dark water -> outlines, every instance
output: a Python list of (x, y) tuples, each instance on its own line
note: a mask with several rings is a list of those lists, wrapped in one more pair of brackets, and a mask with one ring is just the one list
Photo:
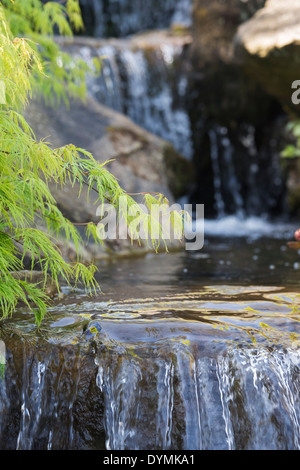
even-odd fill
[(52, 307), (40, 330), (36, 331), (32, 317), (22, 309), (11, 321), (3, 322), (0, 333), (6, 348), (6, 366), (0, 389), (0, 448), (5, 449), (213, 449), (300, 449), (299, 375), (300, 359), (300, 339), (299, 252), (287, 248), (285, 237), (249, 239), (243, 237), (207, 239), (203, 249), (198, 252), (149, 255), (144, 258), (111, 261), (100, 266), (98, 275), (103, 292), (92, 299), (79, 290), (64, 289), (65, 296)]

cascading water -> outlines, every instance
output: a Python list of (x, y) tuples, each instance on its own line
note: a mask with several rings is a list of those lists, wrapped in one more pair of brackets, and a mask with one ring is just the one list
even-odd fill
[[(245, 201), (244, 201), (240, 191), (240, 183), (235, 172), (235, 166), (233, 160), (233, 146), (228, 137), (228, 130), (224, 127), (216, 126), (210, 129), (209, 134), (211, 146), (211, 155), (213, 174), (216, 206), (218, 219), (224, 217), (226, 213), (226, 207), (239, 218), (243, 218), (245, 214)], [(249, 176), (251, 177), (251, 170), (250, 168)]]
[(233, 234), (239, 235), (251, 234), (253, 229), (261, 230), (264, 223), (266, 233), (272, 229), (268, 222), (268, 216), (273, 213), (282, 214), (285, 208), (283, 195), (284, 191), (284, 180), (276, 152), (271, 147), (258, 151), (255, 140), (255, 127), (246, 124), (234, 138), (239, 142), (234, 141), (229, 129), (224, 126), (214, 124), (208, 131), (209, 148), (213, 186), (215, 217), (207, 223), (207, 234), (226, 234), (228, 230)]
[(299, 380), (299, 370), (300, 360), (299, 351), (289, 350), (283, 351), (274, 349), (270, 352), (253, 348), (241, 350), (230, 350), (215, 357), (202, 357), (180, 348), (168, 352), (168, 359), (162, 360), (160, 347), (157, 351), (146, 352), (146, 356), (134, 358), (118, 356), (114, 357), (101, 356), (99, 360), (97, 382), (100, 389), (105, 397), (105, 427), (107, 434), (106, 447), (113, 450), (138, 449), (234, 450), (239, 449), (300, 449)]
[(213, 174), (214, 191), (215, 203), (216, 207), (217, 215), (220, 218), (224, 217), (225, 213), (225, 205), (222, 194), (222, 178), (220, 166), (219, 161), (219, 148), (216, 134), (213, 129), (209, 131), (210, 142), (211, 148), (211, 158)]
[[(104, 300), (101, 296), (92, 300), (79, 293), (52, 307), (37, 335), (32, 314), (20, 310), (14, 318), (1, 325), (1, 340), (6, 347), (6, 361), (4, 373), (0, 380), (0, 448), (4, 449), (193, 450), (300, 449), (300, 365), (299, 294), (285, 288), (268, 286), (210, 286), (199, 288), (202, 272), (209, 268), (222, 279), (227, 270), (236, 271), (236, 267), (218, 260), (226, 254), (219, 249), (217, 261), (209, 255), (190, 258), (185, 274), (191, 283), (193, 270), (198, 273), (195, 292), (189, 287), (178, 293), (178, 285), (184, 285), (179, 257), (173, 265), (164, 256), (159, 275), (156, 262), (142, 260), (136, 265), (139, 282), (131, 287), (125, 282), (126, 300)], [(111, 291), (111, 278), (116, 282), (116, 290), (120, 293), (124, 280), (117, 265), (114, 272), (107, 271)], [(285, 276), (295, 271), (293, 266), (286, 267), (290, 254), (278, 248)], [(176, 290), (170, 286), (168, 291), (161, 279), (166, 271), (173, 280)], [(240, 251), (235, 257), (244, 266), (243, 277), (247, 275), (247, 259)], [(147, 298), (133, 298), (133, 293), (145, 291), (145, 285), (152, 287)], [(262, 274), (264, 280), (271, 278), (268, 266)], [(124, 272), (128, 278), (128, 267), (125, 263)], [(157, 296), (158, 284), (163, 295)], [(253, 246), (254, 252), (258, 256), (257, 244)], [(257, 261), (250, 257), (253, 266)]]
[(108, 42), (93, 50), (87, 47), (82, 47), (78, 52), (80, 56), (90, 63), (94, 54), (102, 58), (102, 72), (99, 78), (89, 77), (88, 82), (88, 92), (103, 104), (130, 117), (134, 122), (156, 135), (172, 143), (177, 151), (190, 160), (193, 155), (191, 128), (188, 113), (186, 107), (186, 97), (188, 82), (181, 59), (187, 39), (171, 41), (162, 36), (162, 41), (167, 40), (164, 44), (150, 45), (153, 38), (156, 44), (159, 37), (154, 36), (144, 37), (146, 46), (136, 38), (130, 41), (118, 41)]
[(191, 26), (191, 18), (192, 0), (186, 0), (153, 0), (149, 1), (141, 0), (91, 0), (80, 0), (80, 4), (87, 22), (90, 17), (90, 28), (93, 35), (97, 37), (122, 37), (145, 30), (152, 29), (168, 28), (173, 24), (179, 24), (187, 26)]
[[(80, 45), (76, 52), (90, 64), (93, 57), (102, 57), (102, 72), (99, 78), (88, 77), (88, 92), (103, 104), (130, 117), (134, 122), (156, 135), (172, 143), (175, 149), (186, 158), (194, 161), (197, 168), (206, 157), (201, 136), (207, 132), (210, 149), (211, 168), (207, 165), (202, 171), (212, 179), (212, 188), (208, 188), (208, 192), (214, 192), (215, 210), (209, 207), (210, 216), (220, 219), (233, 214), (237, 220), (245, 220), (249, 217), (266, 217), (270, 214), (282, 214), (284, 210), (284, 185), (281, 168), (278, 162), (278, 149), (272, 147), (274, 139), (270, 137), (270, 143), (263, 149), (257, 147), (256, 140), (257, 129), (247, 122), (236, 125), (233, 130), (212, 120), (208, 123), (205, 117), (207, 109), (196, 111), (198, 105), (190, 98), (194, 93), (188, 54), (191, 38), (187, 33), (177, 36), (165, 31), (154, 31), (120, 39), (102, 39), (86, 45)], [(211, 204), (211, 199), (201, 188), (201, 173), (195, 195), (191, 202)], [(188, 9), (184, 8), (180, 9), (176, 10), (187, 13)], [(266, 178), (269, 183), (267, 188), (265, 184)]]
[[(178, 35), (170, 30), (162, 32), (158, 28), (167, 28), (176, 23), (185, 26), (192, 26), (192, 0), (156, 2), (136, 0), (132, 2), (117, 0), (94, 0), (91, 7), (94, 17), (94, 35), (101, 39), (101, 45), (92, 47), (82, 47), (79, 53), (88, 63), (94, 55), (103, 57), (101, 78), (90, 78), (88, 85), (89, 93), (105, 105), (128, 116), (136, 123), (173, 144), (174, 148), (186, 158), (194, 161), (196, 165), (211, 181), (208, 191), (200, 189), (202, 174), (198, 175), (198, 189), (190, 188), (193, 194), (189, 196), (192, 202), (208, 205), (207, 212), (209, 216), (220, 219), (233, 214), (238, 221), (254, 216), (265, 217), (270, 214), (283, 214), (284, 186), (281, 170), (276, 163), (278, 159), (278, 150), (273, 151), (271, 145), (263, 151), (256, 147), (254, 126), (247, 123), (236, 123), (230, 130), (231, 122), (226, 115), (228, 126), (218, 124), (216, 115), (211, 120), (208, 107), (199, 105), (197, 89), (202, 86), (201, 79), (194, 79), (189, 49), (192, 40), (187, 31)], [(210, 145), (211, 169), (207, 163), (202, 171), (201, 162), (207, 158), (200, 137), (207, 132)], [(241, 11), (259, 8), (263, 2), (243, 3)], [(87, 14), (88, 2), (82, 1), (85, 18)], [(211, 192), (214, 192), (215, 208), (209, 207), (213, 204)], [(264, 183), (267, 177), (269, 183), (267, 189)], [(119, 39), (108, 39), (112, 37), (119, 37)], [(145, 33), (148, 28), (153, 30)], [(208, 181), (204, 181), (205, 188)], [(132, 33), (136, 35), (128, 37)]]
[[(68, 351), (61, 361), (57, 355), (34, 358), (24, 354), (23, 377), (20, 390), (18, 381), (10, 381), (11, 372), (17, 376), (20, 372), (12, 362), (8, 364), (10, 370), (0, 388), (2, 414), (0, 420), (0, 436), (1, 448), (32, 449), (71, 449), (76, 448), (118, 450), (203, 450), (300, 449), (299, 378), (300, 357), (298, 345), (294, 348), (245, 346), (241, 348), (230, 346), (225, 349), (220, 338), (210, 338), (214, 346), (195, 341), (195, 334), (204, 334), (197, 327), (189, 338), (182, 336), (167, 340), (150, 338), (150, 344), (132, 343), (125, 346), (117, 342), (107, 348), (100, 345), (94, 359), (97, 372), (96, 379), (92, 366), (88, 369), (89, 382), (96, 381), (92, 397), (87, 395), (85, 382), (80, 380), (85, 360), (79, 354), (72, 364), (72, 371), (64, 364)], [(90, 412), (97, 415), (90, 420), (89, 414), (84, 414), (84, 400), (89, 400)], [(20, 393), (18, 400), (12, 403), (12, 396)], [(9, 424), (12, 420), (16, 425), (15, 429)], [(170, 334), (175, 327), (170, 324)]]

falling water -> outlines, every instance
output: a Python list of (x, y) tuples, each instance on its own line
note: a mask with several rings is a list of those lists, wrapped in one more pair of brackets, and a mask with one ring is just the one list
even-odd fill
[(160, 354), (161, 350), (153, 355), (151, 361), (146, 357), (102, 356), (97, 358), (98, 366), (97, 384), (105, 396), (105, 427), (107, 435), (107, 449), (183, 449), (198, 450), (221, 449), (226, 450), (245, 449), (300, 449), (299, 378), (300, 355), (298, 350), (272, 350), (251, 348), (242, 350), (231, 349), (213, 357), (197, 356), (187, 349), (174, 347), (167, 361), (162, 361)]
[(210, 149), (211, 169), (213, 182), (215, 210), (217, 219), (225, 218), (234, 215), (237, 221), (246, 221), (252, 217), (260, 217), (262, 221), (275, 211), (277, 214), (284, 213), (285, 207), (283, 195), (284, 191), (284, 185), (282, 171), (278, 163), (277, 153), (272, 144), (264, 148), (258, 149), (256, 143), (256, 129), (250, 125), (243, 124), (236, 134), (225, 127), (213, 124), (208, 131)]
[(73, 406), (78, 397), (78, 386), (80, 378), (79, 367), (79, 358), (75, 351), (65, 349), (60, 358), (58, 353), (50, 350), (37, 352), (32, 349), (32, 345), (22, 345), (22, 351), (15, 351), (7, 363), (5, 378), (0, 384), (0, 406), (2, 410), (0, 422), (0, 444), (2, 449), (30, 450), (35, 449), (72, 449), (78, 441), (74, 441), (74, 419)]
[[(191, 190), (193, 202), (211, 205), (213, 190), (215, 201), (215, 211), (209, 208), (207, 212), (219, 219), (234, 214), (239, 221), (251, 216), (266, 217), (270, 215), (285, 215), (285, 190), (280, 166), (278, 162), (278, 149), (272, 149), (271, 143), (264, 149), (256, 148), (255, 137), (256, 128), (246, 122), (238, 124), (230, 130), (231, 122), (227, 123), (228, 128), (216, 122), (205, 122), (206, 118), (211, 120), (209, 107), (197, 103), (197, 89), (203, 86), (202, 79), (193, 83), (194, 65), (190, 60), (188, 50), (191, 40), (178, 44), (173, 38), (179, 39), (185, 29), (186, 38), (192, 24), (192, 0), (130, 0), (81, 0), (84, 16), (94, 18), (93, 33), (102, 43), (101, 47), (95, 47), (93, 51), (83, 48), (80, 53), (88, 62), (94, 54), (105, 57), (102, 63), (102, 73), (99, 79), (91, 78), (88, 83), (89, 92), (103, 104), (130, 117), (138, 125), (172, 143), (175, 149), (185, 157), (194, 161), (202, 173), (208, 172), (209, 179), (203, 183), (205, 188), (208, 181), (213, 181), (214, 188), (201, 189), (202, 174), (198, 174), (200, 183), (195, 179), (194, 186)], [(264, 0), (246, 2), (241, 0), (238, 10), (243, 21), (265, 4)], [(205, 128), (209, 128), (208, 134), (211, 147), (211, 168), (204, 162), (204, 169), (201, 162), (206, 161), (205, 151), (201, 135), (206, 133)], [(189, 27), (181, 29), (181, 35), (176, 34), (175, 24)], [(166, 35), (160, 36), (163, 28)], [(222, 121), (227, 117), (219, 115)], [(267, 188), (264, 182), (268, 179)]]
[[(136, 37), (129, 41), (119, 40), (104, 41), (92, 48), (85, 46), (79, 47), (78, 54), (90, 64), (94, 55), (103, 58), (101, 76), (97, 78), (91, 76), (88, 80), (88, 89), (90, 94), (103, 104), (130, 117), (134, 122), (153, 133), (172, 143), (176, 150), (188, 159), (202, 159), (202, 148), (198, 149), (199, 156), (195, 156), (194, 138), (187, 100), (189, 89), (188, 74), (185, 67), (184, 51), (189, 42), (188, 37), (181, 41), (168, 40), (163, 36), (161, 43), (151, 33), (144, 38)], [(256, 143), (255, 127), (244, 123), (233, 133), (231, 129), (211, 122), (208, 132), (215, 207), (218, 219), (234, 214), (239, 221), (251, 216), (263, 217), (274, 212), (279, 213), (285, 209), (283, 200), (284, 188), (282, 173), (278, 160), (276, 148), (272, 148), (272, 141), (266, 148), (258, 149)], [(199, 122), (197, 132), (201, 133), (207, 124)], [(267, 177), (269, 185), (264, 185)]]
[[(77, 367), (76, 360), (70, 359), (70, 355), (66, 350), (62, 367), (56, 376), (53, 361), (56, 358), (47, 357), (40, 361), (35, 358), (29, 358), (25, 352), (24, 357), (25, 363), (23, 369), (23, 375), (21, 397), (21, 419), (16, 449), (27, 450), (38, 444), (39, 439), (44, 438), (44, 442), (47, 442), (47, 449), (51, 450), (57, 438), (59, 426), (63, 423), (66, 427), (66, 431), (60, 441), (59, 445), (65, 448), (72, 448), (73, 440), (73, 415), (72, 410), (76, 395), (78, 379), (73, 384), (71, 380), (71, 372), (69, 368), (71, 365), (76, 371)], [(63, 393), (65, 398), (62, 402), (58, 400), (60, 393)], [(50, 395), (54, 390), (55, 396)], [(46, 435), (43, 435), (45, 431), (47, 425)]]
[(210, 151), (212, 166), (213, 173), (214, 193), (215, 201), (216, 205), (217, 215), (219, 218), (224, 217), (225, 213), (225, 204), (223, 198), (221, 189), (222, 185), (221, 172), (219, 162), (219, 148), (216, 134), (212, 128), (209, 132), (211, 151)]
[(181, 58), (186, 42), (169, 42), (150, 47), (151, 40), (149, 36), (149, 49), (133, 42), (109, 42), (98, 47), (96, 51), (84, 46), (80, 49), (79, 54), (86, 62), (91, 63), (92, 57), (96, 52), (97, 56), (102, 58), (102, 69), (101, 76), (97, 78), (92, 77), (88, 78), (88, 89), (90, 94), (103, 104), (130, 117), (137, 124), (156, 135), (172, 143), (177, 151), (190, 160), (193, 154), (191, 127), (186, 105), (187, 88), (188, 84)]
[(125, 301), (93, 302), (89, 299), (68, 305), (54, 306), (41, 331), (40, 336), (36, 336), (32, 317), (19, 318), (16, 328), (12, 321), (1, 331), (7, 352), (5, 373), (0, 382), (0, 449), (25, 449), (190, 450), (223, 450), (280, 449), (300, 450), (300, 373), (299, 296), (291, 291), (283, 293), (271, 287), (208, 286), (204, 292), (189, 292), (157, 298), (131, 299)]
[(181, 25), (190, 26), (191, 22), (191, 16), (192, 0), (186, 0), (149, 0), (91, 0), (81, 0), (80, 3), (85, 17), (93, 17), (92, 22), (93, 35), (97, 37), (123, 37), (131, 34), (150, 29), (154, 29), (167, 28), (173, 24), (181, 23)]
[(226, 207), (231, 209), (230, 212), (234, 213), (239, 218), (243, 218), (244, 214), (244, 203), (243, 198), (240, 192), (240, 184), (236, 175), (233, 159), (233, 147), (228, 136), (228, 130), (224, 127), (216, 126), (210, 129), (209, 134), (211, 146), (211, 157), (213, 174), (215, 199), (217, 212), (217, 216), (220, 218), (225, 216), (226, 211)]

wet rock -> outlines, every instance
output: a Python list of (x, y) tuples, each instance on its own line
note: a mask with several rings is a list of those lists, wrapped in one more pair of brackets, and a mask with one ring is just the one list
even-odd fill
[(258, 11), (251, 19), (240, 26), (235, 37), (235, 55), (239, 62), (247, 71), (270, 95), (275, 97), (287, 110), (299, 115), (300, 109), (298, 105), (293, 104), (291, 97), (293, 92), (292, 83), (300, 78), (300, 61), (299, 57), (300, 39), (300, 4), (292, 0), (284, 2), (277, 0), (268, 0), (264, 8)]
[(265, 0), (250, 0), (246, 1), (238, 0), (228, 0), (225, 2), (222, 0), (194, 0), (193, 5), (193, 16), (192, 33), (193, 37), (192, 52), (193, 57), (198, 60), (198, 64), (213, 63), (221, 60), (225, 63), (231, 63), (233, 58), (233, 47), (232, 40), (239, 25), (249, 18), (260, 8), (265, 4)]

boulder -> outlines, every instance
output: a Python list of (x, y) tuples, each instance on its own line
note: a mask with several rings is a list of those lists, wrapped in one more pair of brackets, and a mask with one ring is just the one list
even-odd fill
[(226, 2), (222, 0), (193, 0), (193, 15), (192, 34), (193, 38), (192, 51), (193, 58), (198, 61), (198, 66), (214, 63), (221, 60), (225, 63), (231, 63), (233, 58), (233, 47), (232, 40), (240, 24), (250, 18), (256, 11), (264, 5), (265, 0), (226, 0)]
[[(242, 121), (255, 125), (263, 119), (268, 112), (271, 101), (256, 80), (249, 80), (249, 77), (237, 62), (234, 53), (234, 38), (240, 25), (255, 12), (255, 10), (264, 4), (265, 0), (256, 1), (252, 0), (245, 2), (238, 0), (194, 0), (193, 17), (193, 25), (191, 33), (193, 38), (189, 53), (192, 66), (191, 81), (190, 87), (193, 91), (193, 102), (190, 106), (195, 109), (199, 100), (199, 107), (203, 110), (201, 115), (209, 120), (217, 121), (223, 125), (232, 127)], [(260, 103), (259, 109), (256, 102)], [(199, 110), (195, 111), (199, 115)]]
[(235, 56), (239, 64), (272, 96), (276, 98), (289, 113), (300, 114), (300, 106), (292, 101), (293, 90), (292, 85), (296, 80), (300, 80), (300, 60), (299, 56), (300, 46), (300, 3), (293, 0), (280, 1), (282, 0), (268, 0), (263, 8), (258, 11), (251, 19), (240, 25), (234, 39)]

